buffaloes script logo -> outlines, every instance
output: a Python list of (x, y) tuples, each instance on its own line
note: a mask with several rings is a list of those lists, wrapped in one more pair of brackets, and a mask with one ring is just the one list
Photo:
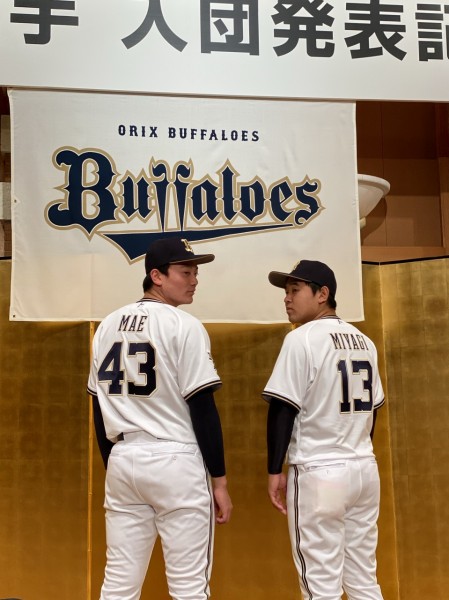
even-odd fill
[(239, 173), (228, 160), (216, 173), (215, 178), (207, 174), (194, 177), (194, 163), (179, 161), (171, 168), (164, 160), (150, 159), (148, 174), (142, 170), (137, 176), (127, 171), (124, 175), (118, 173), (114, 160), (104, 152), (97, 149), (78, 150), (71, 147), (57, 149), (53, 156), (53, 165), (65, 174), (64, 184), (58, 187), (64, 197), (47, 205), (46, 218), (49, 225), (56, 228), (80, 228), (90, 240), (94, 234), (100, 235), (119, 247), (131, 262), (142, 257), (151, 242), (158, 238), (185, 233), (190, 241), (207, 240), (279, 229), (303, 227), (323, 210), (318, 195), (321, 185), (319, 180), (306, 177), (299, 183), (293, 183), (286, 177), (268, 185), (257, 176), (246, 182), (238, 182)]

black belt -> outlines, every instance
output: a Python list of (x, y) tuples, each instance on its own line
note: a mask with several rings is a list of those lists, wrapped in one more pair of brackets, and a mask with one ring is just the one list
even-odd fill
[[(143, 431), (135, 431), (133, 432), (126, 432), (127, 437), (128, 436), (134, 436), (134, 439), (145, 439), (153, 442), (162, 441), (170, 441), (168, 440), (164, 440), (160, 438), (153, 436), (147, 432)], [(121, 432), (123, 433), (118, 434), (117, 437), (117, 441), (125, 441), (125, 433)]]

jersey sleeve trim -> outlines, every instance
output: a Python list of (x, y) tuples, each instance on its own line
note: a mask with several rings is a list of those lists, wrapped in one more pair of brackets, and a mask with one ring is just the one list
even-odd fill
[(92, 389), (93, 388), (87, 387), (87, 390), (88, 394), (93, 395), (91, 396), (95, 396), (97, 395), (97, 391)]
[(374, 405), (374, 409), (377, 409), (381, 407), (385, 404), (385, 396), (380, 402)]
[(189, 394), (184, 397), (185, 401), (187, 401), (193, 397), (191, 396), (193, 396), (199, 392), (208, 389), (209, 387), (211, 391), (214, 391), (218, 389), (222, 386), (222, 383), (220, 379), (218, 379), (214, 381), (210, 381), (196, 388), (189, 393)]
[(272, 392), (264, 391), (262, 394), (263, 399), (270, 403), (271, 399), (275, 399), (285, 403), (293, 407), (297, 410), (300, 410), (296, 403), (285, 397), (278, 394)]

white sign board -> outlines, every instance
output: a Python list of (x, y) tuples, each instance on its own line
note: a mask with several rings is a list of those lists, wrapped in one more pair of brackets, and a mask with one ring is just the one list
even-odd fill
[(2, 1), (0, 8), (0, 85), (12, 87), (35, 87), (154, 93), (317, 99), (363, 99), (449, 101), (449, 5), (431, 0), (360, 0), (356, 2), (339, 0), (260, 1), (256, 0), (60, 0), (54, 3), (42, 0), (25, 3), (21, 0)]

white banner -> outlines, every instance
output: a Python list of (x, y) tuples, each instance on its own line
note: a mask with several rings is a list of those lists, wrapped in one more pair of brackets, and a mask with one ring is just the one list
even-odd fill
[(139, 298), (144, 274), (144, 255), (151, 241), (162, 236), (180, 236), (190, 241), (196, 253), (215, 253), (216, 261), (200, 267), (199, 284), (194, 303), (185, 309), (207, 322), (284, 322), (283, 292), (267, 283), (269, 270), (290, 270), (300, 258), (324, 260), (337, 274), (339, 313), (350, 321), (363, 320), (355, 138), (355, 106), (349, 103), (183, 98), (17, 90), (10, 92), (13, 172), (12, 205), (13, 245), (12, 291), (10, 317), (15, 320), (98, 320), (117, 307)]
[(12, 0), (0, 2), (0, 85), (7, 86), (156, 93), (323, 99), (363, 99), (449, 101), (449, 4), (430, 0), (360, 0), (356, 2), (339, 0), (125, 0), (60, 0), (56, 2)]

